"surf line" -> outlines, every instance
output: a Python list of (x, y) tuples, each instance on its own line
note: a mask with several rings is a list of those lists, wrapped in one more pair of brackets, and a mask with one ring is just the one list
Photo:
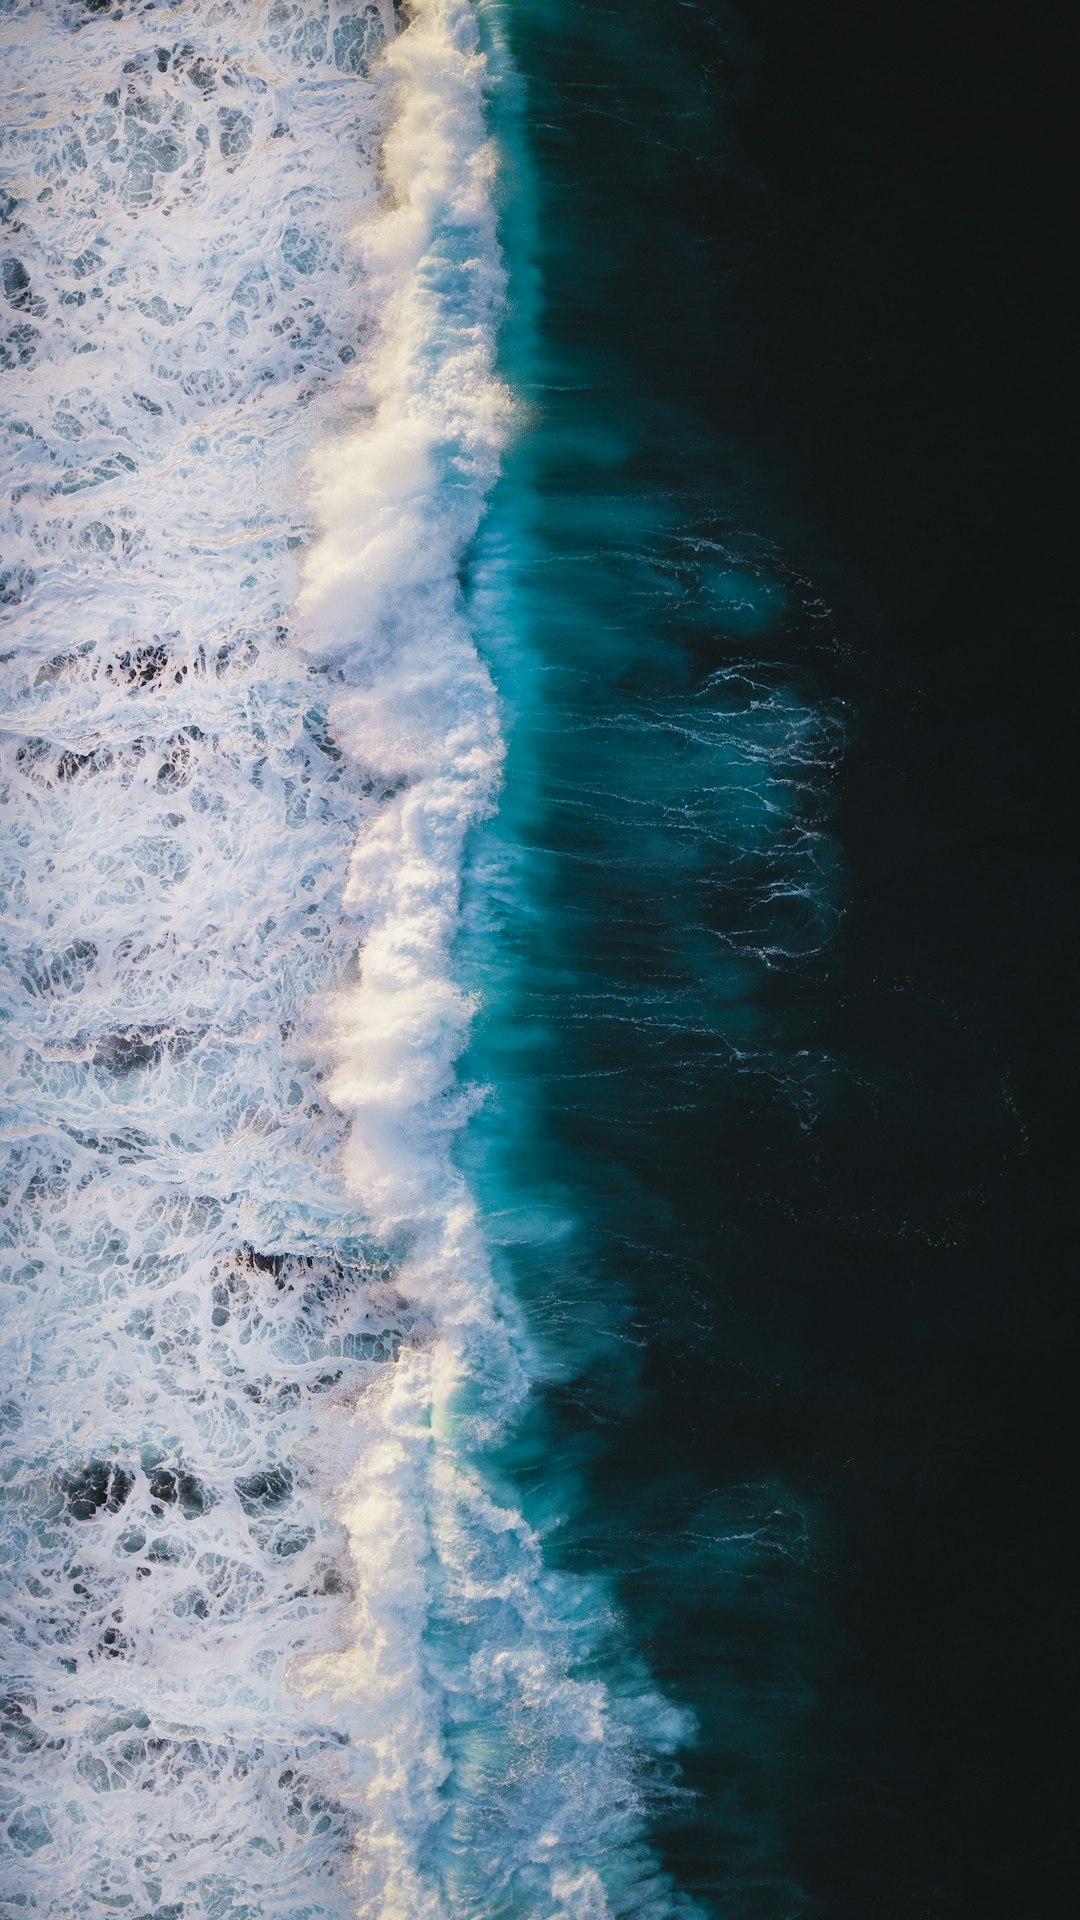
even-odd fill
[(506, 290), (491, 190), (495, 158), (485, 122), (486, 69), (472, 9), (464, 0), (417, 0), (384, 57), (396, 98), (380, 164), (384, 203), (355, 236), (374, 339), (337, 394), (347, 424), (325, 438), (311, 458), (310, 513), (316, 527), (296, 606), (298, 642), (337, 682), (328, 715), (335, 740), (382, 793), (353, 850), (344, 904), (358, 925), (359, 982), (324, 1001), (331, 1098), (350, 1123), (343, 1173), (374, 1234), (398, 1255), (397, 1289), (424, 1313), (429, 1331), (358, 1404), (359, 1465), (339, 1504), (359, 1582), (346, 1644), (312, 1657), (295, 1676), (366, 1753), (355, 1874), (360, 1910), (421, 1920), (445, 1911), (424, 1850), (446, 1806), (438, 1797), (448, 1777), (445, 1683), (427, 1645), (436, 1585), (445, 1588), (464, 1509), (487, 1508), (478, 1486), (464, 1480), (463, 1453), (494, 1438), (526, 1384), (496, 1295), (475, 1205), (452, 1161), (452, 1143), (470, 1108), (453, 1077), (473, 1008), (452, 977), (465, 837), (494, 806), (504, 754), (496, 692), (468, 628), (457, 571), (497, 476), (513, 405), (496, 372), (497, 333)]
[(495, 213), (495, 154), (487, 117), (491, 82), (473, 8), (461, 0), (417, 0), (385, 56), (397, 102), (382, 154), (383, 205), (356, 237), (373, 332), (368, 351), (338, 392), (345, 423), (312, 456), (310, 506), (316, 529), (296, 606), (299, 642), (332, 680), (329, 722), (337, 743), (380, 791), (352, 852), (344, 907), (356, 918), (359, 981), (323, 1002), (331, 1097), (349, 1123), (343, 1175), (373, 1233), (397, 1260), (395, 1284), (427, 1328), (356, 1402), (356, 1469), (332, 1503), (345, 1525), (357, 1583), (342, 1637), (294, 1668), (293, 1681), (350, 1740), (358, 1817), (352, 1876), (359, 1912), (383, 1920), (436, 1920), (527, 1905), (539, 1920), (602, 1920), (631, 1909), (654, 1920), (692, 1913), (648, 1849), (647, 1755), (672, 1752), (689, 1734), (687, 1716), (659, 1696), (636, 1658), (608, 1660), (612, 1609), (603, 1584), (545, 1567), (540, 1540), (505, 1490), (492, 1491), (483, 1458), (507, 1432), (537, 1370), (514, 1304), (496, 1286), (480, 1213), (453, 1155), (473, 1099), (454, 1077), (475, 1008), (453, 977), (468, 836), (495, 809), (504, 755), (497, 694), (471, 633), (458, 573), (497, 477), (516, 411), (496, 359), (508, 290)]

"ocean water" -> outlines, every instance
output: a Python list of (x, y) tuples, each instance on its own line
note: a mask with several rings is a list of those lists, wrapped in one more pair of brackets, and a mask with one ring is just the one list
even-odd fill
[[(1033, 1178), (1032, 1040), (971, 956), (1001, 936), (941, 819), (1024, 804), (1040, 770), (1016, 745), (1014, 680), (992, 692), (992, 596), (957, 591), (952, 547), (920, 514), (928, 421), (940, 419), (937, 529), (966, 484), (953, 361), (926, 387), (930, 308), (977, 335), (998, 253), (980, 281), (958, 159), (933, 130), (957, 118), (923, 57), (925, 21), (851, 10), (617, 0), (1, 0), (4, 444), (0, 616), (4, 1059), (0, 1912), (142, 1920), (808, 1920), (1025, 1911), (1037, 1882), (1034, 1839), (1011, 1880), (994, 1834), (1023, 1821), (1003, 1750), (1031, 1755), (983, 1590), (1014, 1592), (1031, 1618), (1058, 1481), (1019, 1436), (1045, 1419), (1053, 1311), (1014, 1291), (1053, 1181)], [(1001, 126), (1002, 91), (959, 27), (938, 46), (968, 127)], [(984, 883), (1027, 926), (1032, 906), (1003, 862)], [(947, 291), (961, 230), (974, 294)], [(985, 740), (1011, 740), (1010, 772), (987, 772)], [(1033, 1571), (1016, 1573), (993, 1489)], [(1033, 867), (1050, 806), (1025, 816)]]

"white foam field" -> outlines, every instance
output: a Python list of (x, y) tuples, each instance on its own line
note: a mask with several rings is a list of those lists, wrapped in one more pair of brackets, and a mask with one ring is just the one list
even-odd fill
[(618, 1702), (594, 1669), (607, 1621), (595, 1594), (546, 1571), (529, 1527), (487, 1490), (476, 1463), (525, 1390), (525, 1366), (491, 1279), (480, 1221), (451, 1155), (470, 1105), (454, 1076), (472, 1010), (453, 979), (466, 836), (495, 802), (501, 753), (497, 699), (465, 622), (457, 573), (498, 467), (509, 407), (493, 368), (503, 283), (491, 207), (484, 64), (465, 0), (419, 0), (398, 36), (390, 0), (199, 0), (100, 7), (65, 0), (0, 7), (5, 116), (3, 653), (4, 1321), (0, 1911), (79, 1917), (531, 1916), (551, 1920), (675, 1912), (678, 1903), (643, 1851), (635, 1754), (678, 1738), (679, 1720), (629, 1673)]

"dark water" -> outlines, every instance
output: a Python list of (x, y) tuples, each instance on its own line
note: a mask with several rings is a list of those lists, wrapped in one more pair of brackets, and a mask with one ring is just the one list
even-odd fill
[[(475, 961), (485, 999), (469, 1070), (500, 1089), (472, 1136), (469, 1159), (551, 1376), (510, 1463), (567, 1566), (612, 1571), (633, 1643), (700, 1727), (679, 1774), (657, 1779), (657, 1837), (677, 1881), (723, 1917), (1042, 1914), (1065, 1884), (1064, 1699), (1075, 1662), (1061, 1586), (1068, 1497), (1071, 1029), (1069, 600), (1061, 406), (1067, 323), (1058, 221), (1066, 121), (1052, 24), (959, 5), (584, 6), (571, 0), (517, 0), (498, 11), (522, 82), (526, 141), (504, 215), (519, 304), (507, 369), (533, 410), (473, 562), (473, 602), (507, 702), (511, 756), (504, 809), (477, 855), (476, 926), (503, 900), (498, 963)], [(514, 103), (502, 100), (502, 138), (514, 149)]]

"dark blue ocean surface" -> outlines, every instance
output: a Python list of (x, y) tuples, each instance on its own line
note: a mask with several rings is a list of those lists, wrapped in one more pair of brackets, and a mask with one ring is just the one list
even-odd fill
[(1039, 320), (1048, 362), (1007, 356), (1033, 325), (1025, 290), (1048, 267), (1055, 119), (1027, 138), (1045, 39), (1019, 65), (959, 8), (586, 5), (517, 0), (486, 15), (512, 56), (494, 100), (514, 301), (504, 365), (523, 408), (519, 437), (469, 567), (473, 620), (503, 696), (510, 748), (504, 802), (472, 862), (466, 955), (482, 1004), (466, 1074), (497, 1089), (469, 1135), (468, 1167), (547, 1371), (525, 1427), (504, 1461), (558, 1564), (611, 1578), (623, 1612), (606, 1671), (637, 1654), (699, 1728), (677, 1771), (655, 1776), (655, 1837), (678, 1883), (724, 1920), (1037, 1912), (1061, 1866), (1051, 1698), (1067, 1658), (1062, 1611), (1049, 1599), (1061, 1482), (1059, 1145), (1048, 1118), (1067, 1087), (1061, 1044), (1063, 907), (1056, 874), (1063, 758), (1041, 661), (1057, 646), (1060, 506), (1035, 462), (1056, 321)]

